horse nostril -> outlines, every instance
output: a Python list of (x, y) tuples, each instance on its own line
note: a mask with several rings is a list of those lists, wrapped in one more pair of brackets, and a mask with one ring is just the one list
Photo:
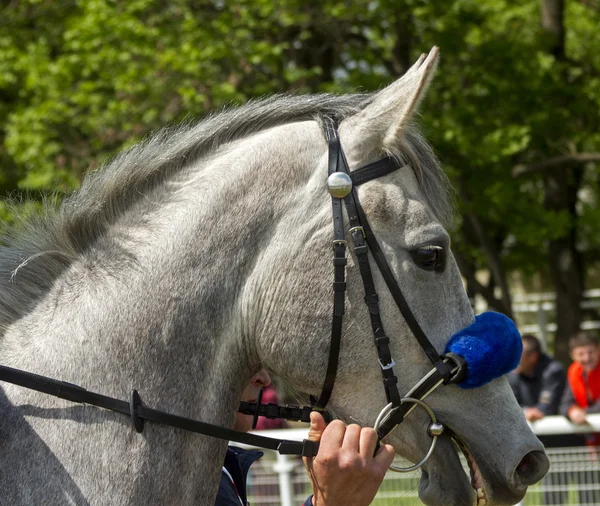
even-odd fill
[(549, 470), (550, 462), (544, 451), (531, 451), (524, 456), (516, 468), (513, 477), (513, 483), (515, 487), (521, 489), (529, 486), (541, 480)]

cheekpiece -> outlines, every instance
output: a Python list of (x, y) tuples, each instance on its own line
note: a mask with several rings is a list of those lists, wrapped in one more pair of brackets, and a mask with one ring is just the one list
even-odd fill
[(328, 190), (331, 196), (338, 198), (343, 198), (347, 196), (351, 191), (353, 186), (352, 181), (349, 175), (343, 172), (333, 172), (328, 178), (327, 182), (328, 186)]

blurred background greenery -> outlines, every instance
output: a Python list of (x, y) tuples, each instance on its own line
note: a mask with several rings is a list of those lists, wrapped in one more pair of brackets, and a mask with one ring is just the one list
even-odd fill
[[(441, 48), (442, 61), (419, 120), (457, 188), (459, 215), (453, 235), (454, 250), (471, 295), (480, 295), (490, 307), (512, 316), (511, 294), (516, 290), (548, 290), (556, 292), (556, 354), (566, 361), (565, 338), (576, 330), (585, 316), (580, 304), (584, 288), (600, 286), (596, 273), (600, 252), (599, 172), (600, 150), (600, 2), (596, 0), (265, 0), (127, 0), (1, 0), (0, 5), (0, 195), (0, 217), (9, 224), (17, 214), (34, 212), (49, 191), (56, 201), (77, 187), (85, 170), (101, 166), (107, 158), (152, 131), (170, 123), (199, 118), (216, 109), (273, 93), (346, 92), (377, 90), (401, 75), (420, 54), (435, 45)], [(10, 198), (18, 200), (17, 209), (7, 205)]]

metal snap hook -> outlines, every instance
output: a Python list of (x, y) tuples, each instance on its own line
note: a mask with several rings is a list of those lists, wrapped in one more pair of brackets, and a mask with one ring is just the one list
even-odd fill
[[(415, 465), (403, 468), (391, 464), (389, 469), (395, 472), (404, 473), (413, 471), (418, 469), (429, 459), (433, 452), (437, 443), (437, 439), (444, 431), (444, 425), (438, 422), (433, 411), (426, 403), (419, 399), (408, 397), (401, 399), (400, 403), (412, 403), (422, 407), (427, 412), (431, 419), (431, 422), (428, 427), (427, 432), (432, 438), (431, 446), (423, 459), (416, 464)], [(392, 410), (392, 403), (389, 403), (380, 413), (377, 418), (374, 425), (374, 430), (377, 431), (381, 423)]]

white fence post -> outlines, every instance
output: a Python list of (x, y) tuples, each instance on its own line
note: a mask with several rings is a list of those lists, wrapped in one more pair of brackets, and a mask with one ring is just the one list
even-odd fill
[(289, 455), (282, 455), (278, 453), (276, 462), (273, 466), (274, 471), (278, 473), (278, 477), (280, 494), (281, 506), (293, 506), (293, 486), (291, 478), (291, 471), (294, 469), (295, 465), (290, 458)]
[(544, 307), (544, 302), (542, 301), (538, 302), (537, 318), (537, 323), (540, 329), (539, 336), (542, 343), (543, 351), (548, 353), (548, 346), (547, 325), (548, 321), (546, 311)]

